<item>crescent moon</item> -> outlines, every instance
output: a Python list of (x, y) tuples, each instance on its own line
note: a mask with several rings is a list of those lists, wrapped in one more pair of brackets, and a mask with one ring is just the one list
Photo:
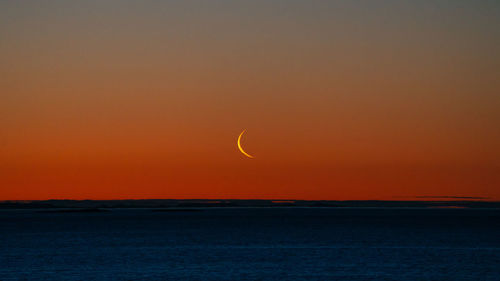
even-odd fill
[(237, 142), (238, 147), (241, 153), (250, 158), (254, 158), (253, 156), (245, 152), (242, 147), (240, 142), (241, 142), (242, 135), (246, 132), (245, 131), (244, 129), (239, 136)]

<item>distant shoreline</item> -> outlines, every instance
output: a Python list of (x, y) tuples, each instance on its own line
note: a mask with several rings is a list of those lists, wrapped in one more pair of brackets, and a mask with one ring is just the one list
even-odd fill
[(136, 200), (44, 200), (22, 201), (8, 200), (10, 201), (0, 201), (0, 209), (102, 209), (125, 208), (151, 208), (155, 209), (196, 208), (205, 208), (216, 207), (220, 208), (243, 207), (316, 207), (339, 208), (351, 207), (360, 208), (470, 208), (500, 208), (500, 201), (460, 200), (422, 201), (417, 200), (409, 201), (389, 200), (385, 201), (381, 200), (351, 200), (345, 201), (323, 200), (272, 200), (252, 199), (248, 200), (240, 199), (184, 199), (180, 200), (172, 199), (140, 199)]

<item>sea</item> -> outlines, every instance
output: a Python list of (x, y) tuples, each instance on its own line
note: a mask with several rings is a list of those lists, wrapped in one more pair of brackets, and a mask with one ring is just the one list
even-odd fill
[(0, 280), (261, 280), (500, 280), (500, 209), (372, 208), (302, 208), (298, 207), (234, 208), (221, 208), (177, 209), (160, 211), (153, 209), (112, 209), (100, 212), (63, 212), (31, 209), (27, 210), (0, 210)]

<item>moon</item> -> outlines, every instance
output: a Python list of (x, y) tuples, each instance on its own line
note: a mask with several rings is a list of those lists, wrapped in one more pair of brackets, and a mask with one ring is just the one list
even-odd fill
[(240, 134), (238, 138), (237, 143), (239, 149), (241, 153), (250, 158), (254, 158), (253, 156), (245, 152), (241, 145), (241, 140), (242, 136), (245, 132), (247, 130), (243, 130)]

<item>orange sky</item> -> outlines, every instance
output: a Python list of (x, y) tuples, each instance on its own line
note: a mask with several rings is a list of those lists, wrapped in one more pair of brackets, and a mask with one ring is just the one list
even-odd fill
[[(200, 1), (158, 2), (94, 1), (0, 2), (0, 200), (65, 198), (80, 199), (161, 198), (268, 198), (342, 200), (349, 199), (397, 199), (416, 196), (480, 196), (500, 201), (500, 27), (500, 5), (494, 1), (438, 1), (431, 3), (396, 1), (253, 1), (236, 0), (211, 3)], [(237, 150), (236, 139), (244, 128), (243, 146), (255, 159), (247, 159)]]

